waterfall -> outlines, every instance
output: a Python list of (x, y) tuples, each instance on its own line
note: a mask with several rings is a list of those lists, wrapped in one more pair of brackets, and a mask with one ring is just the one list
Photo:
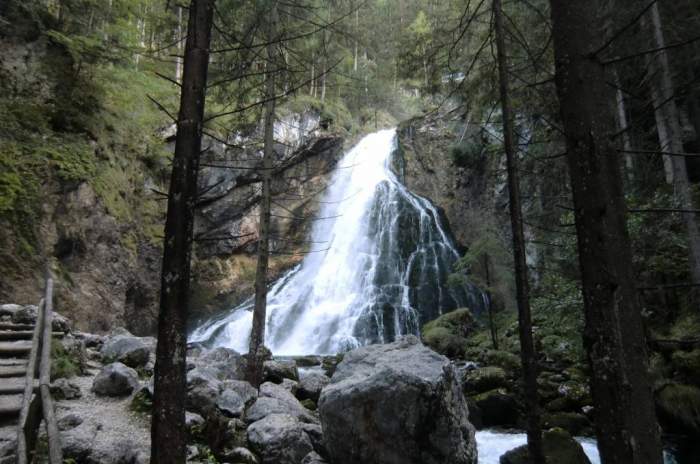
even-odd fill
[[(459, 256), (447, 231), (443, 228), (438, 211), (429, 201), (408, 191), (390, 169), (391, 156), (396, 150), (396, 129), (369, 134), (345, 155), (333, 175), (312, 230), (310, 241), (314, 248), (301, 263), (271, 286), (268, 295), (265, 344), (277, 355), (328, 354), (347, 350), (361, 345), (392, 341), (398, 334), (418, 334), (421, 325), (445, 312), (461, 307), (480, 309), (483, 304), (481, 292), (472, 286), (458, 287), (447, 286), (447, 278)], [(253, 305), (252, 298), (227, 313), (207, 321), (191, 334), (190, 341), (232, 348), (240, 352), (247, 352)]]

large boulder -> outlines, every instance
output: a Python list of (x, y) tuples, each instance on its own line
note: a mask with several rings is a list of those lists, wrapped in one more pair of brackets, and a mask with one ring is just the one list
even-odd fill
[(352, 464), (360, 462), (371, 462), (375, 464), (474, 464), (476, 460), (476, 445), (473, 427), (468, 420), (468, 410), (453, 368), (448, 359), (427, 348), (415, 336), (407, 336), (391, 344), (366, 346), (345, 354), (329, 384), (321, 393), (319, 405), (325, 445), (331, 461), (335, 464)]
[(217, 372), (215, 368), (198, 367), (187, 372), (187, 406), (188, 410), (198, 413), (205, 417), (217, 407), (217, 401), (223, 388), (223, 384), (217, 377)]
[(135, 391), (139, 385), (138, 375), (135, 370), (121, 363), (117, 362), (108, 365), (103, 368), (94, 379), (92, 389), (97, 395), (104, 396), (124, 396), (129, 395)]
[(144, 337), (137, 337), (122, 329), (106, 340), (101, 349), (101, 354), (104, 362), (111, 362), (118, 361), (130, 367), (135, 368), (145, 366), (149, 360), (150, 354), (155, 349), (153, 339)]
[(302, 374), (296, 393), (297, 398), (300, 400), (304, 400), (309, 399), (316, 403), (318, 402), (322, 389), (330, 383), (330, 380), (327, 376), (320, 372), (312, 372), (314, 371)]
[(250, 405), (257, 398), (258, 394), (257, 390), (249, 383), (244, 381), (233, 380), (224, 382), (223, 387), (224, 388), (219, 397), (216, 404), (220, 411), (225, 415), (229, 417), (242, 417), (246, 407)]
[(284, 379), (289, 379), (295, 381), (299, 381), (299, 375), (296, 361), (289, 359), (290, 360), (273, 359), (264, 362), (264, 380), (278, 384), (282, 383)]
[(245, 357), (234, 350), (222, 347), (219, 347), (212, 350), (200, 349), (198, 355), (190, 357), (188, 352), (188, 360), (194, 368), (206, 368), (213, 372), (218, 380), (245, 380), (246, 364)]
[(272, 414), (248, 426), (247, 433), (248, 441), (251, 447), (261, 458), (262, 464), (299, 464), (313, 449), (312, 441), (302, 427), (300, 422), (293, 416), (286, 414)]
[(246, 421), (250, 423), (260, 420), (272, 414), (283, 414), (290, 415), (301, 422), (308, 423), (317, 423), (318, 419), (295, 398), (293, 394), (282, 386), (270, 382), (266, 382), (260, 386), (260, 396), (246, 412)]
[[(575, 440), (564, 430), (555, 428), (545, 432), (544, 431), (542, 444), (545, 462), (540, 464), (591, 464), (581, 445)], [(526, 464), (530, 463), (527, 446), (524, 445), (508, 452), (500, 457), (500, 464)]]

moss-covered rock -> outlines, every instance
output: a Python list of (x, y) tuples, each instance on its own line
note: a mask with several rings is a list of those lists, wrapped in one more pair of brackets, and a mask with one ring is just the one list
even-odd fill
[(484, 362), (490, 365), (501, 367), (511, 376), (520, 376), (521, 362), (519, 356), (510, 352), (501, 350), (487, 350), (482, 357)]
[(575, 412), (556, 412), (558, 413), (545, 414), (543, 417), (543, 424), (545, 428), (561, 428), (573, 435), (593, 435), (593, 430), (591, 422), (585, 415)]
[[(586, 455), (581, 445), (568, 433), (564, 430), (559, 428), (555, 428), (543, 433), (543, 448), (545, 459), (545, 463), (539, 464), (590, 464), (590, 461)], [(527, 446), (521, 446), (504, 454), (500, 459), (500, 464), (527, 464), (529, 461)]]
[(700, 389), (694, 386), (676, 383), (667, 383), (656, 390), (655, 394), (656, 408), (657, 414), (664, 429), (668, 432), (686, 434), (693, 436), (700, 436)]
[(467, 341), (467, 337), (475, 330), (477, 323), (470, 310), (462, 308), (443, 315), (436, 319), (424, 325), (422, 333), (423, 342), (432, 349), (442, 354), (451, 358), (464, 358)]
[(700, 348), (697, 348), (691, 351), (675, 351), (671, 356), (671, 365), (673, 369), (682, 380), (689, 383), (700, 386)]
[(486, 366), (466, 372), (464, 378), (465, 391), (468, 393), (480, 393), (498, 388), (505, 387), (508, 385), (506, 373), (501, 367)]
[(507, 427), (514, 427), (518, 425), (520, 421), (520, 408), (514, 396), (505, 389), (501, 388), (497, 388), (477, 395), (471, 396), (470, 400), (478, 407), (481, 414), (481, 423), (483, 427), (492, 427), (496, 426)]

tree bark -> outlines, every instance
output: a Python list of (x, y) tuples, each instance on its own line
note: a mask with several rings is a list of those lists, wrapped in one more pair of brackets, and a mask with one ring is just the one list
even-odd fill
[(614, 82), (616, 86), (617, 121), (619, 130), (622, 133), (623, 147), (625, 151), (624, 159), (625, 157), (626, 178), (632, 183), (634, 179), (634, 164), (631, 153), (632, 149), (631, 138), (629, 132), (629, 122), (627, 116), (627, 112), (624, 94), (622, 90), (617, 72), (613, 71)]
[[(486, 290), (486, 294), (488, 306), (487, 308), (488, 312), (490, 333), (494, 349), (498, 350), (499, 348), (496, 327), (494, 321), (493, 307), (490, 290)], [(492, 284), (490, 276), (490, 259), (488, 254), (484, 254), (484, 264), (486, 284), (487, 289), (490, 289)]]
[(509, 92), (507, 62), (505, 50), (505, 38), (501, 0), (494, 0), (493, 5), (499, 77), (499, 85), (503, 123), (503, 134), (507, 163), (510, 215), (512, 232), (516, 287), (516, 295), (518, 310), (521, 357), (527, 414), (527, 429), (529, 462), (534, 463), (544, 463), (537, 382), (537, 359), (533, 342), (528, 275), (525, 251), (525, 241), (523, 227), (517, 154), (514, 136), (513, 118)]
[(551, 0), (556, 68), (556, 83), (567, 148), (567, 157), (572, 187), (584, 302), (585, 320), (584, 341), (591, 369), (591, 388), (595, 406), (595, 425), (602, 462), (609, 464), (660, 464), (662, 459), (659, 429), (656, 421), (643, 326), (633, 273), (619, 158), (612, 140), (615, 123), (613, 108), (614, 96), (607, 85), (605, 70), (593, 53), (603, 34), (598, 14), (602, 6), (599, 0), (588, 2), (572, 2), (568, 0)]
[[(679, 110), (674, 97), (674, 86), (668, 56), (665, 50), (661, 50), (653, 57), (647, 57), (650, 70), (653, 74), (650, 87), (655, 113), (658, 134), (661, 151), (666, 151), (674, 153), (684, 153)], [(691, 210), (696, 209), (693, 199), (687, 172), (686, 160), (679, 156), (663, 156), (667, 181), (673, 185), (675, 195), (681, 208)], [(700, 231), (694, 214), (687, 213), (682, 215), (687, 229), (689, 252), (689, 263), (693, 282), (700, 283)], [(655, 47), (664, 48), (666, 44), (662, 27), (658, 4), (654, 3), (649, 12), (649, 18), (644, 24), (653, 29), (649, 32), (654, 35)]]
[(274, 65), (276, 56), (274, 43), (277, 27), (277, 3), (273, 0), (268, 25), (268, 40), (267, 53), (268, 61), (267, 65), (271, 72), (266, 73), (264, 144), (263, 154), (262, 191), (260, 206), (258, 252), (255, 285), (255, 296), (252, 328), (249, 346), (248, 363), (248, 379), (256, 388), (262, 383), (263, 365), (265, 354), (264, 341), (266, 317), (267, 282), (269, 251), (271, 212), (271, 185), (274, 149), (275, 91), (275, 76)]
[(187, 437), (185, 425), (186, 379), (186, 324), (189, 298), (190, 260), (197, 189), (197, 178), (205, 100), (205, 95), (214, 0), (192, 0), (189, 11), (188, 32), (185, 55), (183, 83), (181, 93), (174, 158), (169, 190), (161, 280), (160, 305), (155, 371), (155, 389), (151, 433), (151, 463), (156, 464), (185, 463)]
[(182, 62), (183, 58), (181, 57), (182, 53), (182, 7), (177, 7), (178, 12), (177, 19), (176, 39), (178, 40), (177, 45), (177, 49), (178, 55), (176, 58), (176, 62), (175, 79), (177, 82), (181, 82), (182, 76)]

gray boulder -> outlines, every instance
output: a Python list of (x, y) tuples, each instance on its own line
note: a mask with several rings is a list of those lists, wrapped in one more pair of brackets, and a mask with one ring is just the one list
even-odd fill
[(50, 390), (53, 395), (55, 399), (62, 400), (60, 399), (70, 400), (80, 398), (82, 395), (80, 388), (78, 385), (64, 378), (60, 378), (53, 382), (50, 386)]
[(247, 433), (248, 441), (251, 447), (261, 458), (262, 464), (299, 464), (313, 449), (312, 442), (297, 419), (287, 414), (272, 414), (248, 426)]
[(200, 349), (199, 356), (193, 356), (190, 360), (195, 368), (206, 367), (215, 372), (215, 376), (220, 380), (245, 380), (246, 363), (245, 358), (234, 350), (221, 347), (212, 350)]
[(135, 391), (139, 385), (138, 375), (135, 370), (121, 363), (117, 362), (108, 365), (103, 368), (94, 379), (92, 389), (97, 395), (104, 396), (124, 396), (129, 395)]
[(328, 462), (324, 459), (317, 453), (315, 452), (311, 452), (304, 457), (301, 464), (328, 464)]
[(217, 400), (223, 388), (223, 384), (216, 376), (217, 371), (213, 368), (199, 367), (191, 370), (187, 374), (187, 409), (193, 411), (206, 417), (212, 411), (217, 407)]
[(293, 360), (269, 360), (264, 362), (264, 380), (278, 384), (282, 383), (283, 379), (288, 379), (298, 381), (299, 379), (299, 375), (296, 362)]
[(329, 385), (323, 389), (319, 402), (325, 444), (331, 461), (335, 464), (352, 464), (360, 462), (371, 462), (375, 464), (475, 464), (477, 455), (474, 429), (468, 420), (468, 410), (453, 368), (448, 359), (423, 346), (415, 336), (407, 336), (391, 344), (366, 346), (345, 354), (343, 361), (338, 365)]
[(17, 310), (13, 310), (11, 318), (13, 323), (18, 324), (34, 324), (37, 318), (38, 312), (38, 307), (35, 305), (26, 305)]
[(224, 452), (222, 457), (225, 461), (234, 463), (239, 464), (259, 464), (259, 460), (251, 451), (246, 448), (242, 447), (235, 447), (234, 449), (228, 450)]
[(302, 375), (296, 394), (297, 398), (301, 400), (309, 399), (315, 402), (318, 402), (322, 389), (330, 383), (330, 379), (325, 375), (319, 372), (309, 372)]
[(266, 382), (260, 386), (260, 396), (246, 412), (246, 421), (249, 423), (257, 421), (271, 414), (286, 414), (294, 417), (302, 422), (309, 423), (318, 423), (318, 419), (295, 398), (293, 394), (282, 386), (270, 382)]
[[(561, 429), (554, 428), (543, 433), (542, 441), (542, 445), (545, 462), (540, 464), (591, 464), (581, 445), (565, 431)], [(528, 464), (530, 461), (527, 445), (523, 445), (506, 453), (499, 458), (500, 464)]]
[(246, 404), (244, 400), (236, 391), (229, 389), (225, 389), (217, 399), (216, 404), (219, 410), (225, 415), (229, 417), (241, 417), (241, 416), (245, 410)]
[(148, 339), (134, 336), (124, 330), (108, 339), (102, 347), (101, 354), (104, 362), (112, 362), (117, 361), (134, 368), (145, 366), (154, 347)]

